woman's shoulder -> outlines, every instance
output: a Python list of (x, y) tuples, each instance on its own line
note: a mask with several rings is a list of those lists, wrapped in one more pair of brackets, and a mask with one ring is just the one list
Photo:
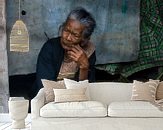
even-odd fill
[(46, 41), (42, 47), (41, 50), (41, 52), (47, 53), (48, 52), (53, 52), (54, 50), (58, 50), (62, 49), (60, 42), (60, 37), (56, 37), (58, 38), (52, 38)]
[(46, 41), (45, 45), (49, 46), (53, 46), (60, 45), (60, 37), (55, 37), (57, 38), (52, 38), (47, 41)]
[(47, 50), (45, 49), (52, 50), (61, 48), (60, 39), (60, 37), (56, 37), (58, 38), (52, 38), (46, 41), (43, 46), (42, 49), (44, 49)]
[(90, 57), (92, 55), (95, 50), (95, 45), (92, 43), (94, 42), (88, 41), (88, 43), (86, 44), (87, 45), (83, 47), (84, 50), (88, 57)]

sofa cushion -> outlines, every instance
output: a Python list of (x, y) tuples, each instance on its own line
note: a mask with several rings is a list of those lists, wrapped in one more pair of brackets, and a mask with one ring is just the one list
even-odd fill
[(151, 81), (155, 81), (156, 83), (159, 82), (156, 92), (156, 100), (158, 100), (163, 99), (163, 81), (156, 80), (150, 79), (148, 80)]
[(45, 117), (103, 117), (107, 116), (107, 108), (105, 104), (104, 106), (101, 102), (95, 101), (85, 101), (83, 102), (73, 102), (59, 103), (51, 102), (47, 104), (40, 109), (40, 116)]
[(149, 102), (141, 101), (127, 101), (125, 102), (113, 102), (109, 105), (108, 110), (108, 116), (115, 117), (163, 117), (163, 111), (160, 111), (157, 107), (153, 105)]
[(44, 79), (41, 80), (44, 87), (45, 95), (45, 103), (51, 102), (54, 101), (55, 96), (53, 90), (54, 89), (61, 89), (65, 88), (65, 85), (63, 80), (61, 81), (57, 81), (59, 82)]
[(154, 102), (155, 100), (156, 91), (159, 83), (159, 81), (153, 80), (146, 82), (142, 82), (134, 80), (132, 92), (132, 95), (131, 100), (136, 100), (149, 101)]
[(83, 87), (86, 88), (86, 94), (89, 100), (90, 100), (89, 88), (89, 84), (88, 80), (78, 81), (80, 82), (75, 81), (70, 79), (64, 78), (64, 82), (67, 89), (77, 89), (82, 87), (83, 89)]
[(88, 99), (86, 95), (85, 96), (86, 88), (80, 88), (78, 89), (52, 89), (54, 90), (55, 100), (53, 100), (57, 103), (58, 102), (67, 102), (82, 101), (87, 101)]
[(163, 81), (159, 82), (159, 83), (156, 93), (156, 99), (158, 100), (163, 99)]

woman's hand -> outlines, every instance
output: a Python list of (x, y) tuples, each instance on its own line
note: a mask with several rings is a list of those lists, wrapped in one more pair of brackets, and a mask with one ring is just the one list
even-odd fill
[(69, 51), (67, 51), (68, 56), (78, 64), (80, 69), (88, 69), (89, 67), (88, 57), (87, 56), (83, 49), (78, 45), (73, 46)]

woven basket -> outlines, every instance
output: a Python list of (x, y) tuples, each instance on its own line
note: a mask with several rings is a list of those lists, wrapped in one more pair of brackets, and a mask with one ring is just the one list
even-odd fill
[(28, 31), (26, 26), (22, 20), (17, 20), (15, 24), (14, 23), (13, 27), (11, 31), (10, 38), (10, 51), (23, 52), (28, 52), (29, 50), (29, 36)]

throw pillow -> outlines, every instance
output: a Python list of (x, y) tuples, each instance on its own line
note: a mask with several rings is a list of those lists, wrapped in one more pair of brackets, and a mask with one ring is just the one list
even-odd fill
[(159, 82), (159, 83), (156, 93), (156, 99), (158, 100), (163, 99), (163, 81)]
[(131, 100), (136, 100), (149, 101), (154, 102), (155, 100), (156, 90), (159, 83), (159, 82), (154, 81), (142, 82), (134, 80), (133, 84), (132, 95)]
[(64, 78), (64, 82), (67, 89), (75, 89), (82, 88), (86, 88), (86, 95), (90, 101), (89, 87), (89, 83), (88, 80), (78, 81), (80, 82), (75, 81), (70, 79)]
[(62, 81), (57, 81), (59, 82), (44, 79), (41, 80), (44, 87), (45, 95), (45, 103), (48, 103), (54, 101), (55, 96), (53, 90), (54, 89), (64, 89), (65, 87), (63, 79)]
[(156, 100), (158, 100), (163, 99), (163, 81), (160, 82), (159, 80), (148, 79), (150, 80), (148, 81), (152, 81), (159, 82), (158, 86), (156, 92)]
[(75, 102), (82, 101), (87, 101), (88, 99), (86, 95), (85, 94), (86, 88), (81, 88), (77, 89), (53, 89), (55, 97), (55, 100), (53, 100), (57, 103), (58, 102), (73, 102), (77, 101)]

